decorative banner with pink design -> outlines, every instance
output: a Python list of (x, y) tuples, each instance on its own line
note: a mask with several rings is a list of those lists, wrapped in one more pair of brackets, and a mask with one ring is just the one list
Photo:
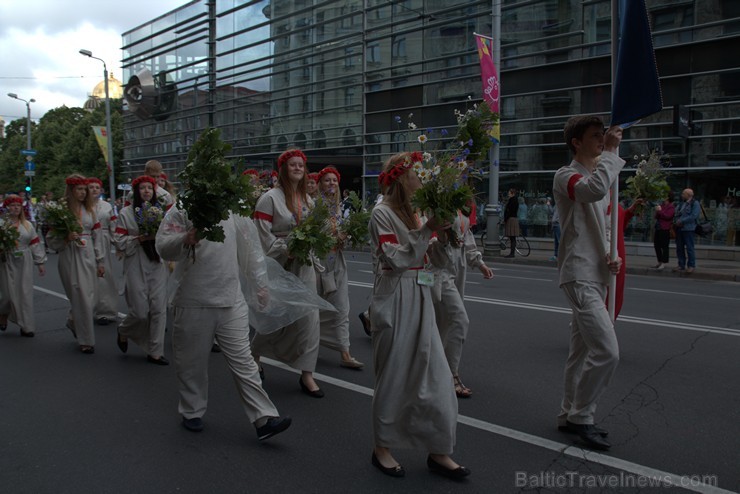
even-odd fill
[[(499, 104), (500, 84), (494, 64), (492, 56), (492, 39), (475, 33), (477, 48), (480, 61), (483, 95), (484, 99), (494, 113), (500, 113), (499, 108)], [(492, 138), (499, 142), (500, 138), (500, 126), (498, 120), (490, 132)]]

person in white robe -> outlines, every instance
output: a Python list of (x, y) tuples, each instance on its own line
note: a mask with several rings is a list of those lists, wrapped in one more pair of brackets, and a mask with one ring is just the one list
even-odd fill
[(126, 354), (128, 347), (128, 340), (132, 341), (147, 353), (147, 360), (151, 363), (168, 366), (169, 362), (164, 356), (164, 344), (167, 313), (166, 289), (168, 269), (156, 251), (154, 234), (142, 231), (148, 219), (142, 213), (142, 208), (147, 202), (152, 208), (162, 209), (158, 202), (153, 202), (156, 183), (150, 176), (140, 176), (132, 181), (133, 204), (122, 209), (114, 235), (114, 240), (117, 250), (122, 253), (124, 264), (124, 295), (128, 308), (127, 314), (118, 327), (117, 343), (120, 350)]
[(198, 432), (204, 429), (202, 418), (206, 412), (208, 401), (208, 364), (214, 338), (218, 343), (230, 369), (246, 415), (257, 431), (258, 439), (263, 440), (287, 429), (291, 423), (290, 417), (280, 417), (276, 408), (262, 388), (257, 365), (250, 351), (248, 310), (240, 282), (240, 273), (262, 293), (267, 293), (267, 280), (263, 254), (256, 240), (257, 233), (250, 219), (233, 215), (220, 223), (225, 235), (223, 243), (201, 240), (185, 212), (173, 206), (163, 219), (156, 236), (156, 247), (163, 260), (176, 262), (175, 286), (171, 302), (173, 309), (173, 349), (180, 396), (178, 410), (182, 417), (182, 425), (189, 431)]
[(94, 201), (96, 217), (100, 224), (102, 235), (102, 246), (104, 254), (104, 260), (105, 276), (98, 278), (98, 286), (95, 293), (96, 298), (94, 318), (99, 325), (106, 325), (116, 322), (118, 317), (118, 288), (116, 283), (113, 259), (112, 239), (117, 217), (116, 212), (109, 202), (101, 200), (102, 182), (99, 178), (91, 177), (88, 180), (88, 189)]
[[(316, 294), (316, 272), (314, 266), (302, 265), (292, 259), (288, 250), (288, 236), (293, 228), (308, 214), (314, 203), (306, 193), (306, 157), (300, 150), (291, 150), (282, 153), (278, 159), (278, 186), (271, 189), (261, 196), (256, 205), (254, 220), (264, 252), (302, 280), (307, 288)], [(276, 359), (302, 372), (298, 385), (304, 393), (315, 398), (322, 398), (324, 393), (315, 382), (313, 375), (318, 357), (320, 336), (319, 313), (318, 309), (280, 330), (268, 335), (256, 334), (252, 342), (252, 349), (256, 360), (263, 356)]]
[(375, 390), (372, 407), (374, 442), (372, 464), (386, 474), (398, 478), (406, 473), (391, 454), (391, 448), (423, 448), (428, 451), (427, 464), (430, 470), (455, 478), (465, 477), (471, 472), (451, 459), (456, 439), (457, 404), (452, 377), (436, 325), (431, 291), (434, 281), (427, 254), (434, 231), (451, 227), (437, 223), (433, 217), (424, 223), (413, 213), (410, 198), (422, 185), (413, 169), (411, 153), (400, 153), (387, 160), (379, 179), (386, 188), (382, 202), (373, 209), (370, 224), (371, 243), (378, 262), (370, 312), (375, 378)]
[(463, 384), (459, 376), (459, 369), (463, 346), (467, 336), (469, 325), (469, 318), (464, 304), (465, 286), (468, 266), (479, 269), (485, 279), (493, 278), (493, 271), (483, 263), (481, 252), (477, 248), (474, 236), (470, 230), (470, 219), (459, 210), (451, 228), (439, 234), (440, 246), (434, 251), (439, 254), (439, 261), (433, 260), (440, 268), (435, 272), (434, 303), (436, 320), (449, 366), (452, 373), (456, 395), (460, 398), (472, 397), (472, 390)]
[(343, 250), (347, 238), (337, 229), (343, 220), (339, 184), (341, 176), (335, 167), (326, 167), (317, 173), (319, 196), (329, 208), (332, 230), (337, 239), (337, 246), (319, 263), (324, 267), (324, 271), (317, 274), (317, 288), (318, 294), (337, 309), (336, 311), (320, 311), (320, 344), (325, 347), (340, 352), (340, 366), (352, 369), (362, 369), (364, 364), (351, 356), (350, 349), (349, 324), (349, 312), (350, 308), (348, 284), (348, 272)]
[(14, 250), (0, 252), (0, 331), (5, 331), (9, 320), (19, 326), (21, 336), (28, 337), (33, 337), (36, 331), (33, 298), (33, 267), (36, 266), (41, 277), (45, 274), (45, 263), (47, 259), (45, 248), (32, 224), (25, 218), (22, 208), (22, 197), (13, 194), (5, 197), (3, 204), (6, 214), (3, 220), (4, 226), (16, 229), (19, 235)]
[[(175, 200), (172, 194), (162, 186), (157, 185), (155, 188), (156, 200), (167, 210), (174, 204)], [(163, 168), (161, 163), (156, 160), (150, 160), (146, 162), (143, 175), (149, 176), (156, 180), (158, 180), (163, 173)], [(133, 200), (133, 194), (130, 190), (125, 197), (124, 206), (130, 205)]]
[(83, 233), (71, 232), (63, 239), (51, 228), (47, 237), (48, 245), (59, 253), (58, 266), (60, 278), (71, 307), (66, 325), (76, 338), (81, 352), (87, 354), (94, 353), (95, 338), (94, 327), (94, 303), (98, 277), (104, 276), (105, 272), (101, 228), (96, 219), (92, 196), (88, 193), (87, 178), (78, 174), (67, 176), (65, 195), (67, 206), (77, 217)]

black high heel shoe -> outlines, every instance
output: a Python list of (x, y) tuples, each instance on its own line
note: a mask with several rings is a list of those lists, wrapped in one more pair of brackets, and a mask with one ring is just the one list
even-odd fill
[(317, 398), (322, 398), (324, 397), (324, 393), (321, 389), (317, 389), (312, 391), (308, 388), (304, 382), (303, 383), (302, 377), (299, 377), (299, 382), (302, 392), (312, 397)]

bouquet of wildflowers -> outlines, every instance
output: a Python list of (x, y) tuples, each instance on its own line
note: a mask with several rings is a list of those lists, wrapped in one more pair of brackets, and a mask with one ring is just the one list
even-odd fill
[(7, 255), (13, 252), (17, 248), (19, 236), (19, 231), (6, 216), (0, 223), (0, 258), (3, 262), (7, 260)]
[[(666, 180), (667, 174), (663, 168), (662, 163), (670, 164), (670, 157), (666, 155), (660, 155), (654, 150), (647, 156), (634, 157), (635, 165), (637, 169), (636, 174), (626, 180), (627, 187), (624, 192), (626, 196), (634, 200), (640, 198), (650, 202), (661, 201), (665, 199), (670, 191), (670, 187)], [(642, 212), (643, 205), (637, 207), (638, 214)]]
[(435, 158), (431, 154), (415, 152), (411, 154), (412, 167), (420, 179), (422, 187), (416, 191), (412, 199), (412, 204), (424, 212), (431, 212), (435, 218), (442, 222), (451, 222), (457, 214), (457, 210), (462, 210), (473, 196), (473, 189), (467, 184), (469, 172), (469, 166), (463, 156), (454, 157), (448, 153), (444, 153)]
[[(218, 224), (222, 221), (228, 219), (231, 213), (249, 217), (253, 211), (248, 198), (253, 196), (253, 187), (248, 176), (234, 174), (234, 167), (225, 157), (232, 147), (220, 140), (220, 131), (216, 129), (206, 129), (190, 150), (186, 167), (178, 176), (185, 185), (185, 190), (178, 196), (178, 207), (186, 212), (189, 219), (197, 230), (200, 238), (216, 242), (223, 242), (225, 238), (224, 229)], [(195, 250), (191, 246), (190, 252), (195, 262)]]
[(455, 110), (455, 115), (458, 126), (457, 133), (454, 139), (460, 148), (467, 150), (466, 159), (472, 162), (485, 159), (487, 153), (492, 144), (491, 133), (492, 128), (498, 120), (499, 116), (491, 110), (487, 103), (484, 101), (478, 104), (474, 104), (472, 108), (468, 109), (465, 113)]
[(302, 222), (293, 228), (288, 238), (288, 251), (293, 258), (303, 265), (312, 265), (312, 257), (324, 258), (336, 244), (336, 240), (332, 234), (328, 208), (324, 202), (319, 199), (309, 214), (304, 218)]
[[(56, 238), (66, 240), (71, 233), (76, 233), (81, 234), (83, 230), (79, 220), (68, 206), (65, 199), (61, 199), (58, 203), (49, 203), (46, 208), (46, 221), (49, 227), (49, 235), (55, 236)], [(79, 245), (83, 245), (81, 240), (77, 238), (76, 243)]]
[(159, 207), (158, 203), (152, 204), (147, 201), (143, 203), (141, 207), (136, 207), (134, 211), (135, 220), (140, 233), (145, 236), (155, 236), (157, 232), (164, 215), (163, 210)]
[(356, 192), (352, 191), (349, 195), (349, 205), (350, 211), (348, 215), (339, 225), (339, 231), (345, 234), (350, 244), (353, 248), (357, 248), (367, 244), (369, 240), (369, 222), (371, 215), (371, 211), (366, 210), (363, 206), (362, 202)]

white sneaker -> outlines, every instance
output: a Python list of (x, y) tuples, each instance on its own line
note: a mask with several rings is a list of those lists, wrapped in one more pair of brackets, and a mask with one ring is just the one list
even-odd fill
[(653, 268), (658, 271), (662, 271), (665, 267), (666, 266), (662, 263), (660, 263)]

